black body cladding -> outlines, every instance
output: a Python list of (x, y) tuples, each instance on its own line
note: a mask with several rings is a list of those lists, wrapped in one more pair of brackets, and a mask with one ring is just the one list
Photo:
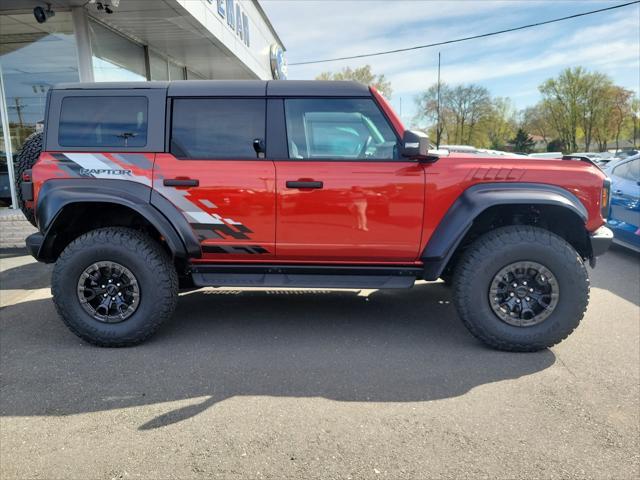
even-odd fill
[(436, 280), (441, 275), (455, 251), (474, 221), (482, 212), (491, 207), (499, 205), (529, 204), (551, 205), (566, 208), (578, 216), (584, 222), (587, 218), (587, 211), (579, 199), (566, 190), (556, 186), (527, 183), (489, 183), (471, 186), (453, 204), (443, 218), (430, 239), (421, 256), (425, 266), (424, 279), (429, 280)]
[(40, 261), (55, 261), (52, 249), (56, 234), (56, 221), (64, 208), (73, 204), (109, 203), (128, 207), (142, 216), (163, 236), (173, 255), (178, 258), (199, 258), (201, 254), (199, 243), (187, 221), (174, 205), (160, 195), (152, 191), (148, 186), (129, 181), (93, 179), (89, 180), (77, 179), (66, 180), (62, 179), (53, 182), (46, 182), (40, 191), (37, 208), (37, 217), (43, 237), (37, 256)]

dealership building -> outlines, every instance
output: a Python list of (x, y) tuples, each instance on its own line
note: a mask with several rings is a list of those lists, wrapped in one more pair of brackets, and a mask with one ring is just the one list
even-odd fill
[[(0, 112), (2, 119), (0, 135), (0, 160), (5, 181), (0, 190), (8, 189), (7, 173), (8, 162), (20, 148), (26, 137), (36, 130), (43, 118), (46, 95), (50, 86), (63, 82), (92, 81), (124, 81), (214, 79), (281, 79), (286, 77), (284, 46), (257, 0), (2, 0), (0, 6)], [(8, 192), (0, 192), (7, 199)]]

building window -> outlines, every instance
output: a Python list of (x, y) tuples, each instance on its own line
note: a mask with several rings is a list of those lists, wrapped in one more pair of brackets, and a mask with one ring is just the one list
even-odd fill
[(170, 61), (169, 64), (169, 79), (172, 80), (184, 80), (185, 78), (185, 68), (174, 63)]
[(89, 24), (94, 75), (95, 81), (146, 81), (145, 53), (143, 47), (129, 40), (97, 22), (90, 20)]
[(123, 97), (112, 96), (106, 97), (79, 96), (63, 98), (59, 126), (58, 142), (60, 146), (77, 147), (144, 147), (147, 141), (147, 118), (148, 102), (146, 97), (129, 96)]
[[(43, 121), (47, 92), (50, 87), (59, 83), (79, 81), (77, 54), (76, 44), (71, 16), (69, 12), (58, 12), (45, 23), (39, 25), (31, 12), (27, 14), (18, 14), (14, 15), (3, 13), (0, 17), (0, 58), (9, 124), (5, 128), (4, 134), (8, 134), (11, 140), (14, 157), (20, 149), (25, 139), (36, 130), (37, 123)], [(4, 156), (4, 143), (0, 147), (0, 157)]]
[(167, 59), (158, 55), (151, 51), (149, 51), (149, 56), (150, 78), (152, 80), (164, 81), (169, 80), (169, 68)]
[(173, 110), (171, 140), (171, 154), (182, 159), (257, 159), (257, 154), (253, 146), (254, 139), (265, 140), (265, 113), (266, 103), (264, 99), (176, 99), (173, 103)]
[(369, 99), (287, 99), (285, 103), (286, 124), (290, 159), (395, 159), (397, 150), (397, 139), (389, 124), (373, 101)]
[(187, 69), (187, 80), (203, 80), (207, 78), (189, 69)]

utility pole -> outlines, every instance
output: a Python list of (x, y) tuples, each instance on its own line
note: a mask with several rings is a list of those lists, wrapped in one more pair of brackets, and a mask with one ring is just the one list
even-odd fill
[(438, 68), (437, 91), (437, 114), (436, 137), (436, 148), (439, 149), (441, 137), (440, 116), (440, 93), (441, 79), (440, 75), (441, 71), (441, 54), (442, 53), (438, 52)]
[(20, 97), (15, 97), (14, 99), (15, 103), (15, 107), (11, 107), (9, 108), (15, 109), (18, 117), (18, 121), (21, 128), (25, 126), (24, 125), (22, 114), (22, 110), (24, 106), (20, 101)]

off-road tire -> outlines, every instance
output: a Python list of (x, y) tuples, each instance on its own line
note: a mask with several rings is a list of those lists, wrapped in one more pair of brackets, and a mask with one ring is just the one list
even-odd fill
[(15, 164), (15, 174), (16, 192), (19, 206), (26, 218), (33, 226), (37, 226), (35, 218), (34, 209), (26, 206), (25, 202), (22, 196), (22, 191), (21, 186), (23, 181), (22, 176), (23, 172), (32, 168), (38, 159), (42, 149), (43, 134), (39, 132), (30, 135), (25, 141), (22, 149), (16, 159)]
[[(138, 231), (121, 227), (109, 227), (94, 230), (84, 234), (69, 244), (61, 254), (54, 267), (52, 278), (52, 293), (55, 306), (67, 327), (75, 334), (87, 342), (103, 347), (124, 347), (139, 344), (152, 335), (164, 321), (170, 318), (176, 306), (178, 295), (178, 276), (169, 256), (156, 241)], [(102, 261), (116, 262), (130, 270), (137, 279), (140, 289), (140, 295), (138, 307), (130, 317), (119, 323), (105, 323), (95, 319), (82, 308), (77, 293), (77, 283), (83, 271), (94, 263)]]
[[(589, 279), (583, 260), (573, 247), (562, 238), (547, 230), (529, 226), (510, 226), (497, 229), (480, 237), (465, 251), (455, 269), (453, 286), (455, 306), (462, 321), (471, 333), (485, 344), (498, 350), (529, 352), (548, 348), (564, 340), (579, 324), (586, 310), (589, 298)], [(558, 303), (550, 316), (536, 325), (521, 327), (510, 325), (499, 318), (492, 309), (489, 300), (489, 290), (492, 279), (505, 266), (518, 261), (538, 262), (548, 268), (556, 277), (559, 287)]]

